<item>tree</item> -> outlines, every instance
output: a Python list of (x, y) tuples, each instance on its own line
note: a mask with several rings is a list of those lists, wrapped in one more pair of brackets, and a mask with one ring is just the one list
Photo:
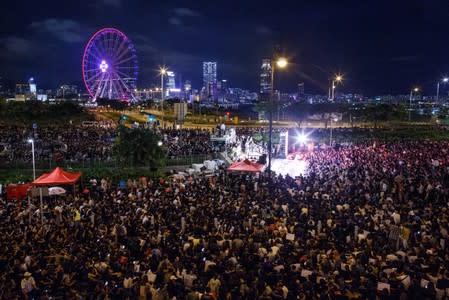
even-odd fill
[(273, 116), (277, 110), (277, 105), (274, 101), (272, 102), (268, 101), (265, 101), (257, 103), (252, 107), (253, 112), (259, 113), (264, 112), (266, 117), (268, 118), (270, 111), (272, 112)]
[(157, 134), (150, 130), (141, 128), (135, 128), (131, 129), (121, 125), (118, 129), (118, 136), (115, 142), (113, 152), (118, 161), (128, 166), (149, 166), (153, 168), (164, 165), (164, 161), (166, 150), (164, 146), (160, 144), (161, 138)]
[(110, 107), (114, 109), (121, 110), (125, 109), (128, 107), (128, 103), (124, 101), (116, 100), (115, 99), (111, 100), (107, 98), (97, 98), (97, 100), (96, 101), (99, 106), (106, 106)]
[(403, 106), (398, 105), (388, 104), (383, 103), (381, 104), (370, 104), (365, 106), (363, 111), (364, 117), (366, 121), (373, 122), (375, 128), (377, 128), (380, 122), (399, 120), (403, 119), (405, 115), (405, 111)]

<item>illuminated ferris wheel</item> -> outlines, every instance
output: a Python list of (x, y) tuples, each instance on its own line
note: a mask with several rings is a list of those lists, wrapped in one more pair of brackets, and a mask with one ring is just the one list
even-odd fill
[(114, 28), (103, 28), (95, 33), (89, 40), (85, 48), (82, 61), (82, 73), (85, 86), (88, 92), (93, 99), (104, 98), (119, 100), (131, 101), (135, 100), (134, 90), (136, 86), (138, 71), (138, 62), (136, 52), (134, 46), (129, 38), (122, 32)]

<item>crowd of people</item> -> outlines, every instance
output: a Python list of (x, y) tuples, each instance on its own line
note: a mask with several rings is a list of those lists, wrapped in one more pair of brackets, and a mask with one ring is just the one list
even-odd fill
[[(118, 188), (115, 183), (98, 178), (99, 185), (84, 188), (73, 194), (46, 198), (42, 209), (38, 200), (20, 203), (1, 202), (0, 299), (156, 299), (388, 299), (446, 299), (449, 295), (449, 251), (448, 244), (449, 166), (447, 142), (398, 142), (389, 144), (359, 144), (303, 152), (309, 167), (307, 176), (289, 177), (226, 173), (224, 165), (212, 176), (193, 175), (185, 178), (151, 180), (146, 178), (130, 179), (125, 188)], [(199, 132), (192, 139), (200, 138), (203, 134)]]
[[(113, 159), (113, 151), (114, 141), (117, 135), (117, 129), (113, 126), (102, 126), (98, 125), (94, 126), (71, 125), (63, 126), (59, 125), (33, 129), (19, 126), (0, 126), (0, 160), (7, 162), (31, 162), (32, 158), (31, 147), (28, 141), (31, 137), (34, 141), (35, 147), (35, 159), (39, 162), (52, 162), (53, 165), (62, 162), (76, 162), (109, 161)], [(211, 132), (207, 130), (197, 129), (185, 129), (181, 130), (169, 129), (160, 129), (159, 134), (163, 136), (167, 146), (167, 157), (172, 158), (183, 157), (200, 154), (209, 154), (214, 152), (209, 141)]]
[(112, 148), (114, 139), (116, 135), (116, 129), (112, 126), (92, 126), (70, 125), (64, 126), (58, 125), (35, 129), (18, 126), (6, 126), (0, 127), (0, 154), (1, 158), (9, 161), (30, 162), (32, 158), (31, 148), (28, 140), (33, 138), (35, 149), (35, 159), (38, 161), (47, 162), (52, 161), (57, 163), (63, 160), (68, 161), (84, 161), (97, 160), (106, 161), (112, 159)]
[(202, 154), (209, 154), (215, 151), (210, 143), (211, 131), (204, 129), (182, 129), (178, 130), (170, 129), (165, 129), (160, 133), (164, 135), (164, 140), (167, 144), (167, 157), (172, 158), (195, 155)]

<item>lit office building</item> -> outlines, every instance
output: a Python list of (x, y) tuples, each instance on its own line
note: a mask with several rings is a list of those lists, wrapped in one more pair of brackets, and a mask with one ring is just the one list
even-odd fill
[(35, 79), (31, 77), (28, 82), (30, 89), (30, 100), (36, 100), (37, 98), (37, 86), (34, 80)]
[(269, 59), (263, 59), (262, 61), (260, 77), (260, 93), (270, 93), (271, 91), (271, 69), (272, 71), (271, 64), (271, 60)]
[(175, 78), (175, 73), (172, 71), (167, 71), (167, 79), (166, 88), (167, 94), (168, 96), (169, 91), (173, 89), (176, 89)]
[(35, 100), (37, 99), (37, 87), (34, 78), (30, 78), (27, 84), (24, 84), (20, 83), (16, 84), (15, 95), (15, 99), (16, 101)]
[(187, 91), (191, 91), (192, 89), (192, 85), (190, 80), (186, 80), (184, 84), (184, 89), (187, 93)]
[(64, 84), (60, 86), (60, 87), (57, 91), (57, 97), (59, 97), (63, 98), (63, 99), (76, 97), (78, 93), (78, 88), (76, 85), (72, 85)]
[(192, 94), (192, 85), (190, 80), (186, 80), (183, 87), (184, 94), (184, 98), (186, 99), (190, 99), (190, 95)]
[(303, 96), (305, 93), (305, 87), (304, 82), (300, 82), (299, 84), (298, 82), (298, 96)]
[(217, 88), (222, 92), (226, 92), (226, 91), (228, 88), (228, 84), (226, 79), (224, 79), (220, 81), (217, 84)]
[(213, 95), (217, 85), (217, 63), (215, 62), (203, 62), (203, 86), (205, 90), (205, 92), (208, 96)]

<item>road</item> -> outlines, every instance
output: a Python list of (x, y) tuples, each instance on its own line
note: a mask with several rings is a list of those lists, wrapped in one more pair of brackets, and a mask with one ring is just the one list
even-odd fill
[[(299, 125), (297, 122), (289, 121), (273, 122), (273, 128), (280, 128), (329, 128), (329, 122), (317, 120), (311, 121), (301, 122)], [(240, 120), (238, 124), (228, 122), (224, 123), (228, 126), (247, 127), (269, 127), (268, 121)], [(166, 115), (163, 122), (161, 116), (161, 111), (145, 109), (144, 112), (155, 115), (161, 124), (162, 127), (171, 128), (173, 124), (174, 115)], [(222, 124), (223, 122), (194, 123), (188, 120), (182, 124), (182, 128), (186, 128), (190, 129), (195, 128), (215, 128), (218, 124)], [(148, 119), (147, 115), (143, 114), (138, 110), (126, 110), (121, 113), (130, 117), (140, 122), (145, 123)], [(370, 124), (365, 123), (349, 122), (332, 122), (332, 128), (346, 128), (362, 126), (365, 127)], [(204, 117), (209, 120), (217, 118), (216, 116)], [(98, 113), (96, 114), (101, 115), (101, 119), (105, 117)]]

